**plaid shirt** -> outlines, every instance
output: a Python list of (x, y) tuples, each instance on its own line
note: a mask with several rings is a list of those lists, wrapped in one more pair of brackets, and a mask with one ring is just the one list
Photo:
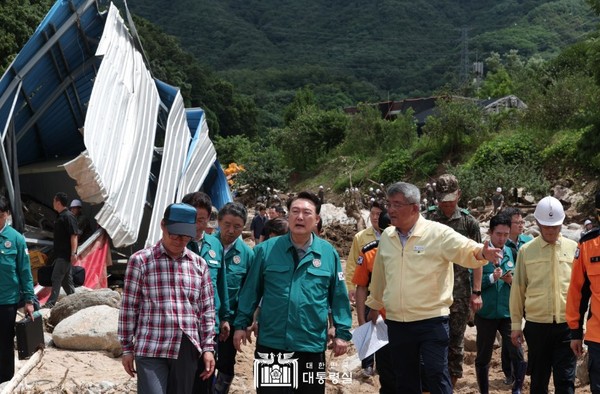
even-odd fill
[(181, 257), (174, 259), (167, 254), (160, 240), (156, 245), (137, 252), (129, 260), (124, 283), (122, 302), (119, 318), (118, 335), (124, 354), (134, 354), (138, 356), (177, 359), (183, 332), (187, 335), (196, 348), (202, 353), (208, 351), (214, 352), (215, 324), (215, 317), (213, 289), (207, 265), (203, 259), (185, 248)]

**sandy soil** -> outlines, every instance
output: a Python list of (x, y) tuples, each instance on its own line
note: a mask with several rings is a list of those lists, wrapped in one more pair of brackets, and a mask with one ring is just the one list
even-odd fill
[[(107, 352), (73, 351), (62, 350), (51, 346), (46, 349), (41, 361), (25, 379), (25, 383), (19, 393), (126, 393), (137, 392), (135, 381), (124, 372), (119, 358), (114, 358)], [(348, 384), (327, 384), (327, 393), (377, 393), (379, 386), (378, 377), (364, 377), (361, 372), (355, 349), (351, 346), (348, 354), (337, 359), (338, 370), (342, 370), (345, 361), (352, 373), (352, 381)], [(249, 345), (237, 356), (236, 375), (230, 393), (235, 394), (253, 392), (253, 346)], [(461, 394), (478, 393), (474, 369), (475, 352), (465, 352), (464, 377), (458, 381), (455, 392)], [(503, 374), (500, 367), (500, 349), (495, 349), (490, 370), (490, 393), (503, 393), (510, 392), (510, 387), (503, 384)], [(589, 386), (577, 387), (577, 393), (591, 393)], [(22, 365), (27, 361), (17, 361), (17, 369)], [(528, 376), (525, 383), (526, 392), (529, 388)]]

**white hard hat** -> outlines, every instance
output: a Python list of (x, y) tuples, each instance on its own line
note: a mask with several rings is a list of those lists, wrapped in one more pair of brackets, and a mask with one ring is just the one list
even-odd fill
[(79, 199), (75, 199), (71, 201), (70, 208), (77, 207), (82, 207), (82, 203)]
[(381, 191), (382, 190), (378, 189), (377, 188), (376, 193), (380, 193)]
[(369, 190), (370, 191), (372, 192), (374, 190), (373, 187), (370, 187)]
[(320, 184), (319, 189), (323, 189), (323, 186), (321, 185)]
[(555, 226), (562, 225), (565, 218), (564, 208), (563, 207), (559, 200), (551, 196), (547, 196), (540, 200), (537, 205), (534, 214), (535, 219), (542, 225), (549, 226)]
[(436, 186), (436, 182), (433, 182), (432, 185), (434, 188)]
[(588, 219), (586, 221), (585, 219), (584, 225), (592, 224), (592, 221)]
[(500, 193), (501, 191), (502, 193), (502, 188), (501, 187), (497, 187), (496, 192)]
[(269, 191), (271, 190), (270, 187), (267, 187), (266, 190)]
[(431, 186), (430, 183), (426, 183), (426, 187), (427, 187)]

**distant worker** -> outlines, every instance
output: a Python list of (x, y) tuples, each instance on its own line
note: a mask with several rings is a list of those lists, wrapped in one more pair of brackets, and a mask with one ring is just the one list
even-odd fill
[(586, 233), (590, 232), (593, 228), (593, 224), (591, 220), (587, 219), (586, 219), (584, 223), (583, 229), (580, 236), (583, 237)]
[(71, 201), (69, 209), (77, 219), (78, 229), (78, 244), (81, 245), (92, 235), (94, 231), (90, 220), (87, 216), (83, 214), (82, 202), (78, 198)]
[(325, 197), (324, 199), (325, 192), (324, 188), (321, 184), (319, 187), (318, 193), (318, 197), (322, 205), (323, 204), (325, 203)]
[(252, 239), (256, 244), (260, 243), (260, 237), (264, 226), (268, 219), (267, 210), (266, 206), (260, 202), (256, 207), (256, 212), (250, 227)]
[(503, 209), (504, 203), (504, 197), (502, 193), (502, 189), (501, 187), (497, 187), (496, 191), (493, 195), (492, 197), (493, 211), (493, 215), (495, 215)]
[(54, 196), (53, 203), (53, 209), (59, 213), (54, 223), (54, 251), (55, 259), (51, 278), (52, 282), (52, 292), (44, 307), (51, 308), (55, 305), (59, 295), (61, 287), (64, 289), (67, 295), (74, 293), (74, 285), (72, 275), (72, 266), (77, 260), (78, 236), (79, 233), (76, 219), (72, 212), (67, 209), (68, 198), (65, 193), (59, 192)]

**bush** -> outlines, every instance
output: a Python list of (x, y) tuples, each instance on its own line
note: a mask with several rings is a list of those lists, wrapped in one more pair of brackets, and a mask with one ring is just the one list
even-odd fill
[(475, 170), (486, 170), (491, 167), (495, 169), (500, 161), (506, 165), (518, 164), (524, 162), (535, 162), (538, 157), (539, 151), (529, 133), (521, 132), (522, 133), (502, 135), (492, 140), (482, 143), (466, 164), (467, 168)]
[(380, 164), (375, 171), (376, 177), (381, 183), (389, 184), (403, 179), (412, 166), (412, 158), (408, 151), (404, 150), (399, 150), (395, 152)]
[(579, 158), (578, 155), (579, 147), (582, 137), (587, 129), (582, 129), (578, 130), (566, 130), (556, 133), (549, 144), (541, 151), (541, 158), (545, 168), (551, 171), (556, 171), (560, 174), (567, 169), (572, 169), (578, 165)]

